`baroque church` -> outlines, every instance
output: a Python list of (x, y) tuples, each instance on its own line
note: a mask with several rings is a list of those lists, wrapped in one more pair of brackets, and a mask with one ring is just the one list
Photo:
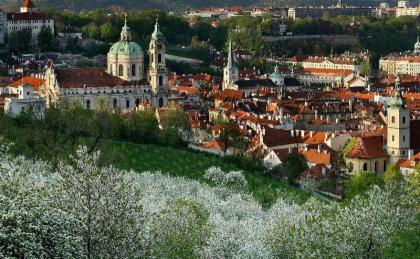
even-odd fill
[(120, 40), (112, 45), (107, 56), (107, 68), (105, 72), (99, 68), (77, 68), (55, 69), (53, 65), (48, 68), (45, 75), (46, 82), (39, 93), (45, 98), (47, 106), (56, 102), (60, 99), (65, 99), (71, 102), (79, 102), (85, 109), (99, 109), (104, 106), (113, 109), (119, 109), (126, 113), (138, 107), (140, 103), (149, 105), (155, 108), (165, 107), (169, 105), (168, 77), (165, 59), (165, 38), (159, 28), (158, 20), (156, 20), (155, 28), (149, 46), (149, 52), (150, 60), (147, 76), (145, 76), (144, 53), (140, 45), (132, 40), (132, 35), (126, 19), (120, 35)]

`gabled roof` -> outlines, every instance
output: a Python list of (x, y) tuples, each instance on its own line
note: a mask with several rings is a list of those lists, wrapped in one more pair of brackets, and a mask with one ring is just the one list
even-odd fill
[(387, 156), (387, 154), (384, 149), (384, 141), (383, 136), (366, 136), (364, 137), (360, 137), (357, 142), (351, 150), (346, 154), (346, 158), (363, 159), (383, 158)]
[(277, 87), (277, 85), (270, 79), (256, 79), (254, 80), (239, 80), (234, 83), (239, 86), (237, 87), (240, 89), (263, 87)]
[(263, 137), (263, 141), (266, 146), (269, 147), (273, 147), (277, 146), (293, 144), (298, 142), (297, 138), (291, 136), (291, 132), (289, 130), (277, 129), (267, 127), (266, 129), (265, 127), (265, 133)]
[(36, 12), (27, 12), (23, 13), (8, 13), (7, 16), (7, 20), (17, 21), (18, 20), (46, 20), (48, 19), (44, 14)]
[(8, 86), (10, 87), (17, 88), (21, 85), (23, 84), (27, 84), (31, 85), (34, 89), (35, 92), (38, 92), (41, 85), (45, 84), (45, 80), (34, 77), (28, 76), (24, 76), (24, 77), (13, 82)]
[(229, 89), (224, 89), (216, 98), (217, 100), (228, 101), (239, 101), (243, 99), (244, 97), (244, 92), (243, 92), (239, 90)]
[(21, 7), (26, 8), (35, 8), (35, 6), (32, 1), (33, 0), (25, 0), (21, 6)]
[(56, 69), (55, 72), (60, 88), (73, 88), (96, 87), (105, 87), (126, 86), (130, 85), (130, 83), (118, 77), (110, 75), (99, 68), (68, 68), (64, 69)]

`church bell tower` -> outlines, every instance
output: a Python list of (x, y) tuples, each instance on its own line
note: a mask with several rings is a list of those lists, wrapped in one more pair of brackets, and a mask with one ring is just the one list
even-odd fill
[(149, 56), (150, 60), (149, 65), (149, 81), (151, 86), (152, 92), (152, 105), (157, 108), (168, 106), (168, 95), (169, 97), (168, 88), (168, 78), (165, 57), (165, 49), (164, 36), (160, 30), (158, 20), (156, 20), (155, 28), (153, 33), (151, 39), (149, 46)]

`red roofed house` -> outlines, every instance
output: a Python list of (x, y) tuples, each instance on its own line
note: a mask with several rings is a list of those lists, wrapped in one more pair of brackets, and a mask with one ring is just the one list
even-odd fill
[(420, 153), (417, 153), (417, 154), (413, 156), (410, 151), (410, 153), (408, 159), (401, 159), (401, 160), (397, 162), (397, 166), (399, 167), (402, 174), (402, 175), (406, 177), (413, 173), (417, 165), (418, 166), (420, 163)]
[(355, 139), (354, 145), (350, 149), (345, 156), (346, 164), (351, 164), (353, 168), (352, 172), (353, 174), (358, 173), (362, 171), (372, 171), (377, 173), (383, 175), (386, 169), (388, 162), (388, 155), (384, 147), (384, 140), (383, 136), (368, 136)]
[(43, 28), (49, 28), (54, 35), (54, 20), (39, 12), (37, 10), (32, 0), (25, 0), (20, 8), (20, 12), (11, 13), (7, 13), (7, 33), (19, 31), (26, 29), (30, 30), (32, 34), (32, 39), (33, 43), (36, 43), (38, 35)]
[(42, 85), (43, 86), (45, 82), (45, 80), (44, 79), (36, 77), (28, 76), (24, 76), (24, 77), (17, 80), (11, 83), (8, 87), (9, 93), (12, 94), (18, 94), (18, 87), (23, 84), (32, 86), (34, 92), (39, 92)]

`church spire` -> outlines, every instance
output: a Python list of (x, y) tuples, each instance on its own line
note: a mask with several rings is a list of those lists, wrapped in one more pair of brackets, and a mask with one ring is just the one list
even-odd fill
[(125, 14), (125, 18), (124, 25), (121, 32), (120, 37), (120, 41), (124, 42), (125, 41), (131, 41), (132, 39), (130, 28), (127, 25), (127, 14)]
[(154, 32), (152, 34), (152, 39), (154, 40), (158, 40), (162, 38), (163, 37), (163, 33), (160, 31), (159, 24), (159, 17), (157, 16), (155, 24)]
[(397, 75), (397, 77), (395, 81), (395, 88), (396, 92), (395, 96), (391, 99), (390, 104), (391, 108), (392, 107), (402, 108), (405, 107), (405, 102), (401, 92), (401, 80), (399, 75)]
[(228, 68), (232, 68), (233, 67), (232, 52), (232, 39), (230, 38), (229, 42), (228, 57), (227, 66)]

